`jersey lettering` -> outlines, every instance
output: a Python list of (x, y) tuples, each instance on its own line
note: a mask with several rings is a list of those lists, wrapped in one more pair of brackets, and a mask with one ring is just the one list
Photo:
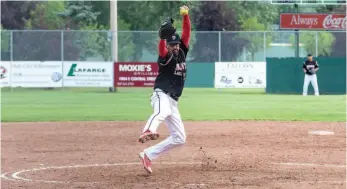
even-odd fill
[[(307, 71), (311, 69), (314, 69), (319, 67), (317, 61), (313, 60), (312, 61), (306, 60), (303, 64), (303, 69), (305, 69)], [(307, 72), (306, 74), (311, 75), (313, 74)]]
[(181, 43), (179, 53), (178, 55), (174, 55), (172, 54), (174, 53), (170, 52), (166, 55), (168, 56), (164, 58), (159, 57), (158, 59), (159, 69), (159, 73), (155, 81), (155, 85), (154, 88), (158, 88), (162, 90), (175, 95), (179, 98), (181, 96), (186, 78), (186, 74), (187, 68), (185, 59), (188, 51), (188, 48), (184, 47), (186, 46)]

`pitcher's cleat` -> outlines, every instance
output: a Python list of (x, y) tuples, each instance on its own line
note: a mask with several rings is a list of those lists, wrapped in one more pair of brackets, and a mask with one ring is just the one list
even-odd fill
[(141, 152), (139, 155), (140, 158), (145, 170), (149, 173), (152, 173), (151, 165), (151, 161), (146, 155), (144, 152)]
[(159, 137), (159, 133), (155, 132), (152, 132), (148, 130), (142, 134), (139, 138), (139, 142), (144, 143), (149, 140), (157, 140)]

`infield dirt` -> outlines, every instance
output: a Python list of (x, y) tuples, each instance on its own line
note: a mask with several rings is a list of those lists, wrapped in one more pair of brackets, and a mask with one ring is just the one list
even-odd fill
[[(96, 188), (100, 189), (129, 188), (176, 189), (187, 188), (234, 189), (249, 189), (253, 188), (262, 189), (276, 188), (303, 189), (346, 189), (346, 137), (345, 122), (296, 122), (262, 121), (184, 122), (187, 134), (187, 143), (163, 155), (153, 162), (153, 174), (147, 174), (140, 163), (138, 153), (145, 148), (155, 144), (169, 135), (165, 125), (159, 126), (160, 138), (156, 141), (150, 141), (144, 144), (138, 143), (137, 139), (141, 133), (144, 122), (101, 122), (74, 122), (2, 123), (1, 140), (2, 170), (1, 188), (51, 189), (55, 188), (84, 189)], [(332, 131), (334, 135), (312, 135), (308, 132), (317, 130)]]

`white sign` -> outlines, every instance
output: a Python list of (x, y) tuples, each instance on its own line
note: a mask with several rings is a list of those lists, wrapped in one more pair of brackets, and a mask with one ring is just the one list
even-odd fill
[(63, 62), (64, 78), (63, 76), (64, 87), (109, 87), (113, 86), (113, 62)]
[(37, 61), (16, 61), (11, 63), (11, 87), (62, 87), (62, 62), (58, 61), (47, 61), (43, 62)]
[(0, 86), (3, 87), (10, 87), (10, 77), (11, 69), (10, 62), (1, 61), (0, 64)]
[(266, 88), (266, 66), (265, 62), (215, 62), (215, 79), (214, 84), (215, 88)]

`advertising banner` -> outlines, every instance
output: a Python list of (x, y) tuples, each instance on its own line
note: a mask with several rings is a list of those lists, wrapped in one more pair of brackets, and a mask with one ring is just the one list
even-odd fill
[(10, 77), (11, 69), (10, 62), (2, 61), (0, 63), (0, 86), (3, 87), (10, 87)]
[(312, 29), (316, 30), (320, 29), (323, 30), (346, 30), (346, 25), (347, 19), (346, 14), (331, 14), (309, 13), (281, 13), (280, 16), (280, 28), (283, 29)]
[(109, 87), (113, 86), (113, 62), (80, 62), (77, 61), (73, 62), (63, 62), (64, 75), (63, 79), (64, 87)]
[(157, 63), (147, 62), (116, 62), (114, 68), (114, 79), (114, 83), (116, 87), (153, 87), (156, 77), (158, 74), (158, 70), (159, 68)]
[(266, 66), (265, 62), (215, 62), (215, 76), (214, 87), (217, 88), (266, 88)]
[(39, 61), (15, 61), (11, 63), (11, 87), (62, 87), (62, 62), (58, 61), (47, 61), (43, 62)]

